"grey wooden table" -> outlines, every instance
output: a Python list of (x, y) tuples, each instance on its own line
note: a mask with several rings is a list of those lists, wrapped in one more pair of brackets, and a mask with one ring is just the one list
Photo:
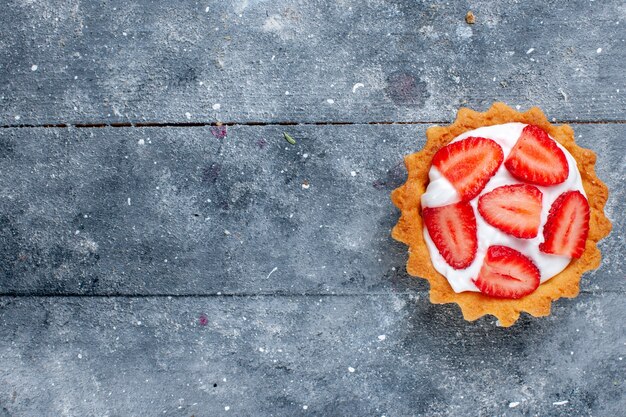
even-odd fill
[[(533, 416), (617, 416), (626, 414), (625, 250), (626, 82), (626, 7), (622, 1), (475, 1), (339, 0), (117, 1), (2, 1), (0, 36), (0, 416)], [(501, 329), (489, 317), (467, 324), (455, 305), (433, 306), (427, 300), (427, 284), (405, 274), (406, 248), (388, 236), (398, 216), (388, 194), (406, 179), (401, 157), (422, 147), (427, 126), (451, 121), (461, 105), (483, 111), (497, 99), (522, 109), (538, 104), (554, 121), (571, 123), (580, 144), (598, 153), (597, 171), (612, 191), (606, 210), (615, 231), (601, 243), (603, 266), (583, 277), (579, 298), (555, 302), (550, 318), (523, 317), (513, 328)], [(464, 18), (470, 8), (477, 18), (472, 26)], [(298, 141), (293, 146), (282, 138), (285, 131)]]

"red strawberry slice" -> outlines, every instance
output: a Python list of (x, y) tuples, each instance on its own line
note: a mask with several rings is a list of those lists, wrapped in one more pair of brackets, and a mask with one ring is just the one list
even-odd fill
[(515, 299), (525, 296), (533, 292), (540, 285), (540, 272), (532, 260), (521, 253), (509, 247), (503, 246), (491, 246), (488, 250), (482, 267), (477, 278), (473, 281), (482, 293), (493, 297)]
[(534, 186), (525, 184), (517, 184), (498, 187), (492, 191), (481, 196), (478, 203), (478, 210), (487, 223), (505, 232), (518, 238), (533, 238), (537, 236), (540, 223), (540, 217), (542, 206), (542, 192)]
[(514, 177), (520, 180), (534, 184), (548, 186), (562, 183), (567, 179), (569, 172), (568, 162), (563, 152), (557, 145), (555, 141), (550, 138), (546, 132), (537, 126), (531, 125), (527, 125), (523, 130), (519, 138), (505, 162), (505, 166)]
[(432, 163), (454, 187), (460, 195), (462, 201), (468, 201), (476, 197), (499, 168), (503, 160), (503, 152), (500, 146), (493, 140), (479, 137), (470, 137), (450, 144), (441, 149), (434, 155)]
[(475, 257), (477, 249), (477, 235), (476, 220), (473, 209), (469, 203), (463, 202), (434, 208), (424, 208), (422, 212), (424, 221), (431, 239), (446, 262), (455, 269), (463, 269), (469, 266), (473, 261)]
[(590, 209), (587, 199), (578, 191), (569, 191), (562, 194), (555, 200), (550, 209), (547, 221), (543, 230), (544, 238), (544, 242), (539, 245), (539, 249), (545, 253), (567, 256), (573, 258), (580, 258), (584, 250), (589, 230)]

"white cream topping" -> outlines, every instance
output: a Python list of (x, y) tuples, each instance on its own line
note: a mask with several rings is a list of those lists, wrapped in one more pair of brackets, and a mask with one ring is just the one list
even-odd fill
[[(541, 221), (537, 237), (530, 239), (518, 239), (486, 223), (478, 211), (477, 207), (479, 197), (502, 185), (523, 184), (509, 173), (503, 163), (478, 196), (470, 201), (475, 213), (477, 224), (478, 245), (475, 259), (469, 267), (461, 270), (455, 269), (446, 263), (431, 239), (425, 226), (424, 236), (435, 269), (446, 277), (455, 292), (479, 291), (472, 281), (478, 275), (488, 248), (493, 245), (504, 245), (520, 251), (531, 259), (541, 272), (541, 283), (545, 282), (563, 270), (570, 263), (570, 257), (546, 254), (539, 251), (539, 244), (543, 242), (543, 230), (552, 203), (565, 191), (576, 190), (586, 196), (575, 160), (567, 150), (555, 141), (566, 157), (569, 167), (568, 177), (563, 183), (552, 186), (536, 186), (543, 193), (542, 202)], [(456, 142), (471, 136), (476, 136), (491, 139), (502, 147), (505, 162), (526, 124), (520, 123), (509, 123), (505, 124), (483, 127), (459, 135), (451, 142)], [(422, 207), (437, 207), (455, 203), (460, 201), (459, 195), (452, 185), (433, 165), (429, 172), (430, 181), (426, 191), (421, 198)]]

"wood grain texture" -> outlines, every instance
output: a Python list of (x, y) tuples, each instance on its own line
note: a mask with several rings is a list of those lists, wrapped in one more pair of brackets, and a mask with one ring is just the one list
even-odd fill
[[(424, 282), (407, 277), (404, 267), (407, 257), (404, 246), (392, 240), (389, 232), (399, 217), (388, 193), (406, 180), (402, 157), (423, 147), (425, 126), (352, 125), (348, 126), (247, 126), (199, 128), (0, 129), (0, 229), (1, 249), (0, 292), (7, 294), (112, 294), (339, 293), (360, 294), (427, 289)], [(606, 210), (615, 231), (599, 245), (605, 259), (600, 269), (583, 277), (581, 288), (586, 291), (624, 291), (624, 227), (626, 219), (620, 208), (624, 200), (626, 125), (575, 125), (578, 143), (598, 153), (597, 172), (612, 190)], [(298, 141), (292, 146), (282, 137), (285, 129)]]
[(54, 0), (35, 2), (16, 0), (7, 2), (0, 17), (0, 115), (1, 125), (76, 123), (185, 122), (447, 121), (451, 120), (459, 105), (483, 109), (496, 100), (526, 107), (537, 105), (557, 120), (624, 120), (626, 111), (626, 85), (623, 74), (626, 10), (622, 1), (471, 1), (476, 23), (470, 26), (464, 19), (469, 8), (466, 2), (325, 0), (231, 1), (123, 1), (89, 2)]
[(584, 295), (556, 306), (551, 317), (539, 320), (525, 318), (511, 329), (496, 328), (488, 318), (472, 324), (464, 323), (456, 307), (431, 305), (423, 296), (388, 295), (361, 297), (235, 297), (131, 299), (125, 298), (0, 298), (0, 415), (140, 416), (145, 415), (192, 416), (310, 415), (319, 416), (398, 416), (535, 415), (564, 416), (617, 416), (626, 406), (624, 375), (626, 368), (622, 294)]

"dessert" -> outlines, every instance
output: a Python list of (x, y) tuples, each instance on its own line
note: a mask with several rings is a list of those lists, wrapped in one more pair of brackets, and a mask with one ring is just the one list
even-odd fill
[(580, 277), (585, 271), (599, 267), (600, 254), (595, 244), (610, 232), (611, 224), (602, 212), (608, 196), (608, 188), (594, 175), (595, 154), (574, 144), (573, 130), (567, 125), (553, 126), (537, 107), (522, 114), (501, 103), (496, 103), (484, 114), (461, 108), (455, 123), (446, 127), (433, 126), (427, 130), (427, 142), (423, 150), (405, 158), (408, 174), (407, 182), (393, 192), (392, 199), (402, 214), (392, 233), (392, 237), (409, 245), (408, 273), (429, 280), (431, 303), (458, 303), (466, 320), (474, 320), (486, 314), (495, 315), (503, 326), (513, 325), (522, 310), (536, 316), (548, 316), (553, 299), (577, 296)]

